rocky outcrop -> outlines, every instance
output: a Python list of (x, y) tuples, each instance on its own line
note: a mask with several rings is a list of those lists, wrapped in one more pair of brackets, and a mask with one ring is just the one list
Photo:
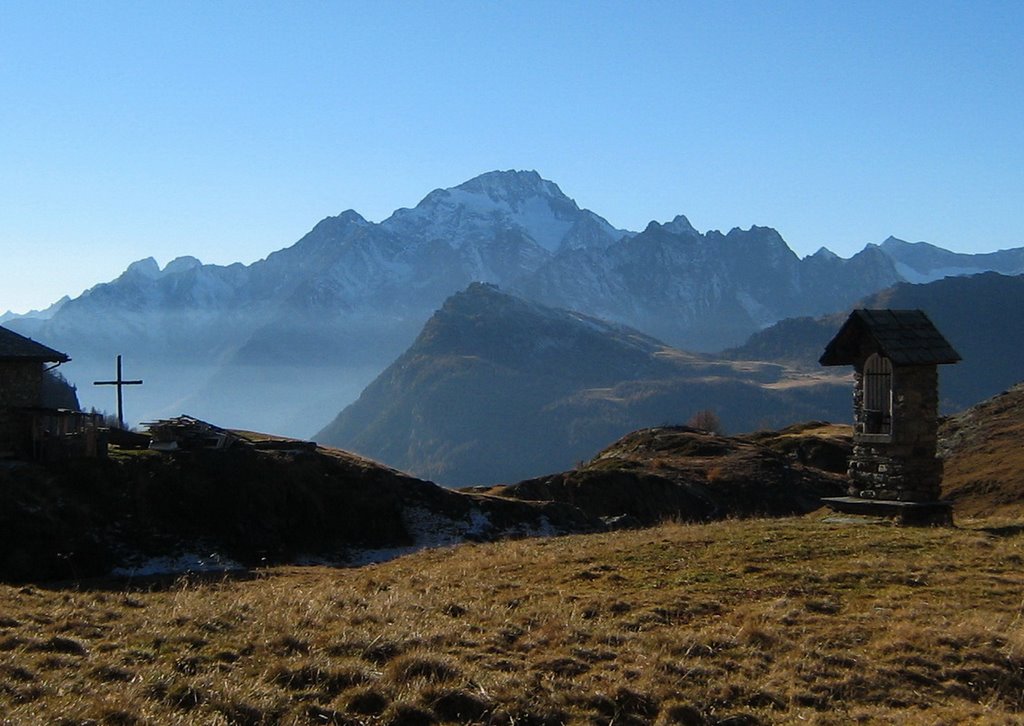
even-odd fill
[(499, 496), (535, 501), (557, 501), (571, 504), (591, 516), (614, 522), (645, 525), (672, 519), (695, 521), (741, 516), (780, 516), (806, 513), (821, 507), (820, 497), (840, 495), (846, 489), (845, 477), (833, 470), (849, 455), (849, 428), (816, 423), (772, 433), (764, 433), (749, 437), (727, 437), (686, 427), (649, 428), (627, 435), (584, 464), (570, 471), (486, 490)]

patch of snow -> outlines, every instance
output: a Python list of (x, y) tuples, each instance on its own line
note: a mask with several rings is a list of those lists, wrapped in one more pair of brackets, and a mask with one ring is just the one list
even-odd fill
[(553, 196), (536, 193), (521, 197), (491, 193), (484, 190), (455, 188), (432, 192), (415, 208), (398, 210), (380, 225), (401, 233), (414, 234), (422, 240), (443, 239), (455, 249), (474, 240), (486, 239), (492, 236), (494, 230), (504, 228), (520, 228), (537, 244), (548, 252), (555, 252), (575, 222), (575, 217), (567, 218), (559, 214), (552, 206)]
[(491, 530), (493, 526), (489, 518), (485, 513), (474, 507), (470, 512), (470, 525), (465, 534), (475, 536), (482, 536)]
[(898, 274), (908, 282), (918, 284), (931, 282), (950, 277), (967, 276), (984, 272), (989, 268), (983, 267), (947, 267), (919, 270), (903, 262), (894, 261), (894, 265)]
[(525, 537), (553, 537), (563, 533), (555, 527), (546, 516), (542, 515), (536, 525), (526, 523), (522, 523), (503, 533), (506, 534), (512, 534)]
[(441, 547), (454, 545), (463, 541), (472, 522), (461, 523), (427, 509), (413, 506), (403, 508), (402, 517), (406, 530), (412, 537), (415, 543), (421, 547)]
[(538, 197), (531, 197), (511, 216), (514, 222), (525, 229), (533, 240), (543, 248), (550, 252), (554, 252), (558, 250), (564, 237), (572, 226), (573, 221), (557, 217), (546, 199)]
[(743, 308), (754, 322), (763, 328), (777, 321), (778, 317), (757, 300), (745, 291), (741, 290), (737, 292), (737, 299)]
[(237, 571), (247, 569), (237, 562), (214, 553), (203, 555), (195, 553), (184, 553), (176, 555), (145, 558), (139, 558), (131, 564), (117, 567), (110, 571), (110, 575), (117, 577), (138, 577), (162, 574), (226, 572)]
[(343, 557), (336, 559), (317, 557), (304, 557), (296, 560), (296, 564), (303, 565), (347, 566), (356, 567), (384, 562), (426, 549), (453, 546), (464, 542), (470, 538), (480, 538), (493, 532), (493, 526), (488, 516), (476, 507), (471, 509), (465, 521), (453, 520), (421, 507), (408, 507), (403, 510), (403, 522), (416, 543), (410, 546), (383, 548), (351, 549), (346, 551)]
[[(505, 537), (550, 537), (562, 534), (544, 515), (535, 523), (522, 522), (498, 532), (487, 514), (474, 505), (463, 519), (452, 519), (422, 507), (406, 507), (403, 511), (403, 521), (415, 544), (407, 546), (376, 548), (347, 548), (335, 556), (307, 555), (294, 558), (289, 562), (298, 566), (358, 567), (385, 562), (426, 549), (456, 546), (472, 539), (490, 538), (496, 534)], [(249, 569), (239, 563), (214, 553), (204, 555), (193, 552), (158, 557), (130, 556), (125, 558), (126, 564), (112, 569), (109, 574), (114, 577), (138, 577), (192, 573), (225, 573), (243, 571)]]

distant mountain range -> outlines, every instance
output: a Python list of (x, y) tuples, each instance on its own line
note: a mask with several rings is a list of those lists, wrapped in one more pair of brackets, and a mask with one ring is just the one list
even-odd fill
[(825, 249), (800, 260), (771, 228), (699, 233), (682, 217), (635, 232), (617, 229), (594, 212), (581, 208), (553, 183), (532, 172), (509, 171), (484, 174), (456, 187), (432, 191), (413, 209), (399, 209), (381, 223), (371, 223), (352, 210), (324, 219), (296, 243), (250, 265), (209, 266), (192, 257), (179, 257), (161, 269), (152, 258), (133, 263), (121, 276), (39, 313), (5, 318), (7, 326), (69, 353), (74, 361), (62, 368), (77, 387), (83, 405), (110, 409), (110, 390), (94, 391), (90, 381), (111, 376), (114, 355), (125, 354), (126, 375), (145, 379), (126, 399), (130, 421), (187, 412), (230, 425), (304, 436), (321, 426), (414, 341), (420, 329), (445, 299), (473, 282), (490, 282), (527, 299), (628, 325), (684, 349), (708, 351), (742, 343), (751, 334), (785, 317), (820, 314), (844, 308), (859, 298), (903, 280), (921, 281), (977, 271), (1024, 272), (1023, 250), (964, 256), (921, 243), (911, 244), (892, 239), (843, 260)]
[(922, 242), (910, 243), (890, 237), (880, 245), (880, 250), (893, 260), (897, 271), (904, 281), (912, 283), (925, 283), (948, 277), (971, 275), (986, 271), (992, 271), (1007, 275), (1024, 275), (1024, 247), (987, 253), (973, 254), (956, 253)]

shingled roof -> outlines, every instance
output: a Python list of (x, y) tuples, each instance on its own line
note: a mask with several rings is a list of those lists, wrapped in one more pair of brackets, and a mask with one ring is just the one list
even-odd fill
[(0, 326), (0, 359), (14, 359), (64, 363), (70, 360), (69, 356), (32, 340), (6, 328)]
[(877, 346), (880, 353), (889, 358), (894, 366), (927, 365), (956, 363), (962, 358), (936, 328), (922, 310), (856, 309), (850, 316), (827, 346), (819, 361), (824, 366), (853, 364), (861, 354), (863, 337), (868, 335)]

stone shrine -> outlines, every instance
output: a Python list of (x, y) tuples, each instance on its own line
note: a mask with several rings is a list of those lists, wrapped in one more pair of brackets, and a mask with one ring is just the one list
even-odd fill
[(936, 455), (938, 429), (938, 365), (959, 362), (960, 356), (921, 310), (881, 310), (855, 309), (828, 345), (819, 361), (823, 366), (854, 365), (854, 417), (853, 450), (848, 469), (850, 481), (848, 497), (825, 499), (827, 505), (839, 511), (899, 516), (903, 522), (951, 523), (951, 505), (941, 501), (942, 462)]

